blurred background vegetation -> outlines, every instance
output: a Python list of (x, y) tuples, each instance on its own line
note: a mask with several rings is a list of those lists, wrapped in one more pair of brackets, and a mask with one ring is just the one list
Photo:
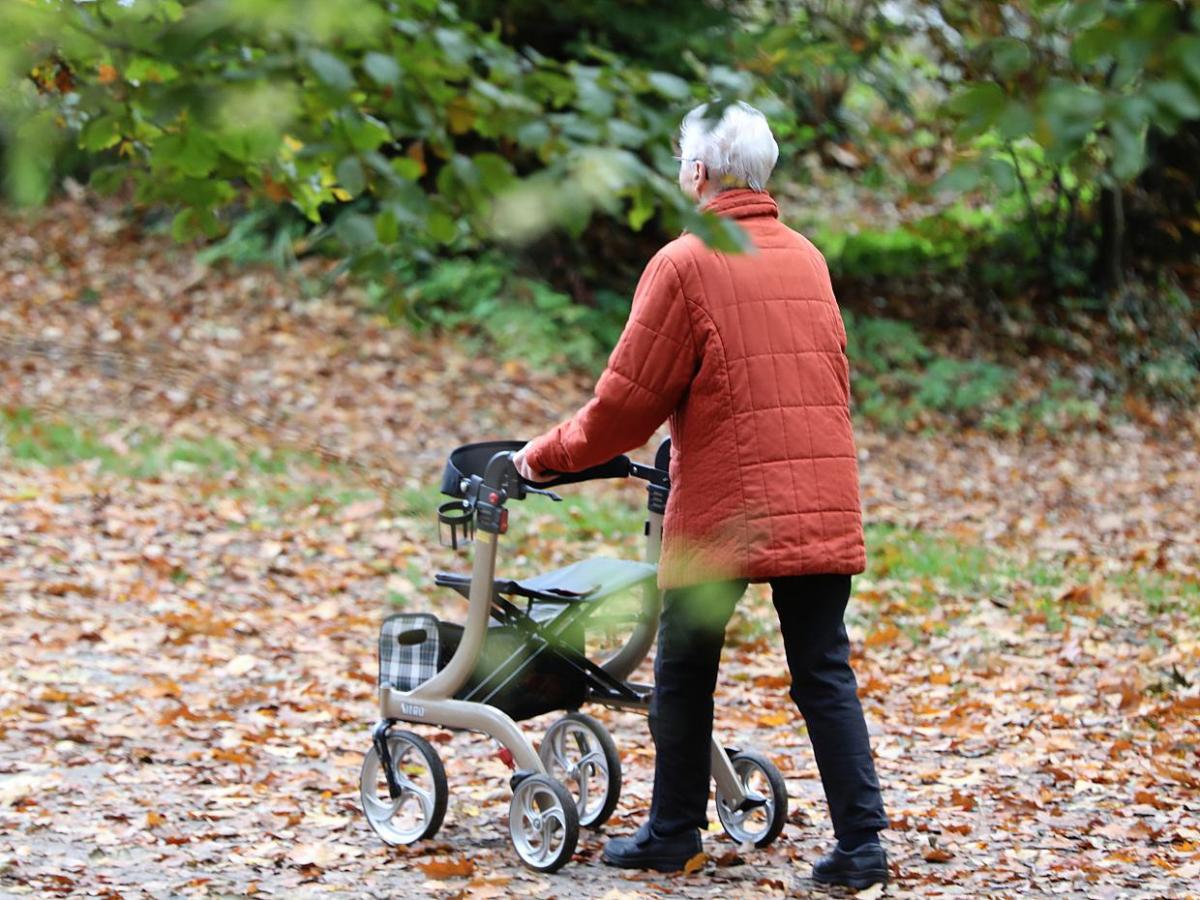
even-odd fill
[(1095, 425), (1149, 408), (1189, 409), (1200, 397), (1200, 12), (1193, 0), (763, 0), (748, 2), (482, 0), (9, 0), (0, 57), (0, 153), (9, 203), (41, 205), (72, 180), (121, 197), (144, 225), (199, 244), (203, 260), (292, 266), (305, 256), (327, 258), (326, 278), (353, 278), (368, 305), (411, 327), (454, 330), (494, 354), (546, 367), (596, 369), (619, 333), (640, 268), (657, 247), (686, 227), (722, 249), (740, 245), (736, 227), (695, 213), (676, 188), (672, 144), (682, 114), (701, 101), (745, 99), (767, 112), (782, 149), (772, 186), (788, 223), (810, 236), (829, 260), (847, 320), (859, 413), (885, 427), (918, 428), (943, 420), (1007, 433)]

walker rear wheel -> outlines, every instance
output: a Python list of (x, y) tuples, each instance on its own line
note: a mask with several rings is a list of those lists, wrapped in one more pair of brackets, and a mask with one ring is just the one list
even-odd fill
[(386, 776), (374, 746), (365, 755), (360, 777), (360, 796), (364, 813), (370, 826), (383, 841), (390, 845), (406, 845), (431, 837), (438, 831), (445, 815), (448, 797), (448, 786), (443, 766), (434, 748), (424, 739), (413, 732), (401, 730), (388, 732), (387, 744), (396, 780), (401, 790), (395, 799), (390, 795)]
[(543, 774), (534, 774), (523, 778), (514, 790), (510, 806), (509, 827), (512, 844), (524, 864), (535, 871), (548, 873), (555, 872), (569, 861), (577, 846), (579, 825), (575, 802), (570, 793), (560, 783)]
[(555, 721), (547, 731), (539, 749), (539, 756), (549, 775), (560, 782), (574, 796), (580, 827), (593, 828), (603, 825), (614, 811), (620, 796), (622, 777), (620, 759), (612, 738), (601, 723), (587, 714), (572, 712)]
[(731, 808), (718, 787), (716, 794), (716, 808), (719, 819), (726, 833), (740, 845), (749, 843), (759, 848), (767, 847), (779, 836), (786, 822), (788, 799), (785, 782), (777, 767), (765, 755), (752, 750), (743, 750), (732, 755), (730, 759), (746, 799), (739, 810)]

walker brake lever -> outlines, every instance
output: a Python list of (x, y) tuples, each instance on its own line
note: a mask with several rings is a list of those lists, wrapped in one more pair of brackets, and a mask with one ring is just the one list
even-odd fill
[(525, 485), (523, 490), (527, 493), (537, 494), (546, 496), (556, 502), (562, 502), (562, 497), (552, 490), (535, 488)]

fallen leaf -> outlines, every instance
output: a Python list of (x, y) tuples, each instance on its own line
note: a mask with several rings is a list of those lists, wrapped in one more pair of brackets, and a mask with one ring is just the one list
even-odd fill
[(475, 862), (469, 858), (461, 858), (456, 860), (448, 859), (436, 859), (426, 863), (417, 863), (418, 867), (430, 878), (441, 880), (469, 876), (475, 872)]
[(688, 859), (683, 868), (683, 875), (689, 875), (695, 873), (704, 867), (708, 860), (707, 853), (701, 852)]

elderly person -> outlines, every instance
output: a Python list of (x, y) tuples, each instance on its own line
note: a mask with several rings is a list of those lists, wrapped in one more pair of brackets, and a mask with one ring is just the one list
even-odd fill
[(864, 571), (865, 555), (843, 326), (825, 261), (809, 241), (780, 222), (777, 204), (764, 187), (779, 152), (764, 115), (744, 102), (727, 106), (717, 122), (700, 106), (682, 121), (679, 186), (704, 209), (734, 219), (749, 235), (753, 248), (737, 256), (716, 252), (686, 233), (653, 256), (637, 285), (628, 322), (589, 403), (571, 419), (526, 445), (514, 462), (530, 481), (586, 468), (643, 445), (669, 416), (672, 440), (671, 481), (658, 579), (664, 592), (650, 721), (657, 759), (649, 819), (632, 837), (612, 839), (604, 849), (605, 862), (624, 867), (676, 871), (701, 850), (700, 831), (706, 827), (714, 691), (726, 626), (748, 582), (770, 582), (792, 680), (790, 694), (807, 723), (838, 843), (812, 870), (815, 881), (859, 887), (887, 880), (886, 856), (877, 835), (887, 824), (843, 624), (853, 574)]

